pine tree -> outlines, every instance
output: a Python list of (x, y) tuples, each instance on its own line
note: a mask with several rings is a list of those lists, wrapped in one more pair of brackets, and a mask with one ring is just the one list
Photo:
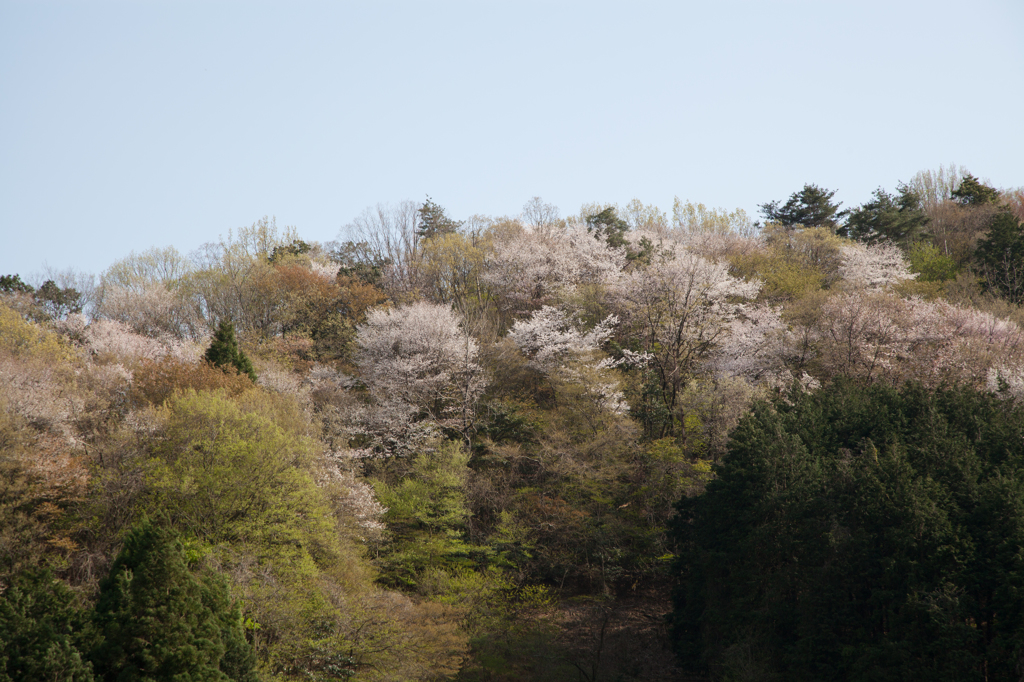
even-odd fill
[(182, 548), (173, 531), (158, 527), (147, 520), (130, 532), (106, 579), (101, 584), (94, 619), (103, 637), (102, 643), (93, 650), (91, 659), (99, 676), (124, 682), (187, 680), (191, 682), (224, 682), (228, 680), (254, 681), (254, 658), (245, 649), (240, 617), (227, 594), (225, 584), (213, 577), (201, 581), (188, 570)]
[(256, 374), (250, 360), (239, 347), (236, 339), (233, 324), (226, 320), (221, 320), (212, 342), (204, 356), (205, 360), (216, 366), (223, 368), (234, 367), (239, 373), (247, 375), (255, 383), (257, 379)]
[(778, 200), (760, 205), (761, 211), (767, 221), (791, 228), (799, 224), (805, 227), (825, 227), (835, 230), (838, 226), (838, 220), (845, 215), (846, 211), (838, 211), (841, 203), (832, 203), (832, 197), (836, 194), (836, 190), (827, 190), (812, 184), (806, 184), (801, 191), (793, 193), (785, 204), (780, 207)]
[(463, 223), (449, 218), (442, 207), (437, 204), (428, 196), (424, 204), (418, 209), (419, 217), (419, 225), (416, 230), (419, 237), (426, 239), (457, 232)]
[(63, 680), (67, 682), (91, 682), (94, 678), (91, 664), (83, 658), (82, 651), (88, 651), (91, 633), (86, 611), (77, 607), (71, 590), (47, 570), (30, 569), (16, 576), (0, 598), (0, 682), (15, 682), (34, 680)]

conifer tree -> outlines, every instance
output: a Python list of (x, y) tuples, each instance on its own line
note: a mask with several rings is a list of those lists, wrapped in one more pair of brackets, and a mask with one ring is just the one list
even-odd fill
[(419, 237), (426, 239), (457, 232), (464, 222), (453, 220), (446, 215), (445, 210), (428, 196), (424, 204), (418, 209), (419, 219), (419, 226), (416, 231)]
[(16, 576), (0, 597), (0, 682), (18, 682), (22, 680), (63, 680), (67, 682), (93, 682), (92, 665), (81, 654), (88, 651), (92, 630), (88, 626), (87, 612), (75, 605), (72, 591), (48, 570), (29, 569)]
[(239, 347), (235, 335), (233, 324), (226, 320), (222, 320), (219, 324), (213, 340), (204, 356), (205, 360), (216, 366), (223, 368), (234, 367), (239, 373), (247, 375), (255, 383), (257, 379), (256, 374), (250, 360)]
[(182, 548), (173, 531), (161, 528), (147, 520), (130, 532), (106, 579), (102, 581), (94, 618), (104, 640), (92, 652), (92, 660), (99, 677), (127, 682), (186, 680), (198, 682), (254, 681), (254, 657), (247, 651), (238, 610), (232, 607), (224, 584), (212, 578), (202, 581), (189, 571)]

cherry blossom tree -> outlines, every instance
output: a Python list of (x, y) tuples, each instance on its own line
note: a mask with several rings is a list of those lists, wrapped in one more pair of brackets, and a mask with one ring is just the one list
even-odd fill
[(911, 273), (909, 266), (898, 246), (891, 242), (879, 242), (875, 244), (853, 243), (840, 246), (841, 262), (839, 269), (840, 277), (849, 285), (860, 288), (877, 289), (902, 281), (915, 278), (916, 274)]
[(889, 293), (874, 291), (848, 291), (832, 296), (825, 301), (817, 318), (807, 322), (807, 328), (795, 330), (796, 334), (808, 338), (814, 356), (809, 365), (823, 377), (845, 375), (897, 385), (912, 378), (935, 386), (944, 381), (966, 382), (980, 387), (989, 381), (993, 369), (1011, 380), (1016, 376), (1014, 368), (1024, 364), (1024, 331), (1016, 323), (976, 309), (957, 306), (941, 300), (929, 301), (918, 298), (904, 299)]
[(393, 309), (377, 309), (370, 312), (365, 323), (357, 328), (357, 345), (356, 362), (373, 399), (377, 402), (400, 401), (416, 407), (437, 423), (466, 433), (475, 419), (475, 404), (487, 384), (482, 368), (476, 362), (478, 347), (476, 341), (461, 328), (459, 319), (447, 306), (418, 302)]
[(486, 270), (482, 277), (493, 289), (501, 307), (515, 316), (551, 304), (558, 295), (570, 292), (580, 285), (605, 283), (613, 279), (625, 264), (626, 258), (624, 249), (610, 247), (603, 241), (596, 239), (582, 225), (572, 224), (563, 229), (520, 229), (495, 236), (492, 251), (486, 259)]
[(725, 264), (706, 259), (673, 242), (662, 242), (650, 265), (621, 273), (612, 287), (618, 313), (623, 322), (622, 338), (638, 341), (642, 349), (652, 355), (649, 367), (656, 374), (663, 403), (667, 409), (674, 411), (679, 393), (686, 381), (729, 334), (731, 323), (742, 310), (741, 300), (755, 298), (761, 285), (758, 281), (745, 282), (730, 275)]
[(584, 331), (577, 320), (560, 309), (550, 306), (544, 306), (528, 319), (516, 321), (509, 333), (509, 337), (525, 356), (530, 358), (531, 365), (541, 371), (550, 371), (572, 356), (577, 356), (594, 352), (610, 337), (618, 323), (618, 317), (611, 315), (588, 331)]

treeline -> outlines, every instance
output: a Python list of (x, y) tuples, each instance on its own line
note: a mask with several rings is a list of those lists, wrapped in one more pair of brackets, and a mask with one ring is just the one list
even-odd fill
[[(764, 225), (744, 214), (676, 201), (671, 217), (643, 203), (584, 206), (576, 217), (534, 198), (518, 217), (453, 219), (433, 200), (367, 209), (332, 243), (312, 243), (266, 218), (185, 256), (169, 246), (127, 256), (97, 278), (57, 272), (36, 288), (17, 275), (0, 277), (0, 632), (1, 679), (217, 679), (518, 680), (677, 679), (683, 669), (715, 678), (925, 676), (923, 645), (941, 628), (946, 652), (966, 652), (956, 675), (1009, 679), (1004, 654), (1019, 655), (1017, 618), (1000, 605), (1002, 583), (1023, 577), (1015, 563), (974, 550), (1021, 501), (1009, 444), (1024, 389), (1024, 337), (1018, 269), (1024, 266), (1024, 192), (995, 190), (959, 168), (926, 172), (846, 213), (814, 184), (762, 208)], [(956, 476), (913, 451), (916, 425), (887, 428), (883, 419), (836, 436), (821, 424), (845, 424), (872, 399), (916, 415), (956, 402), (958, 423), (992, 423), (985, 452), (962, 450)], [(882, 583), (860, 569), (876, 562), (913, 567), (923, 558), (918, 514), (941, 527), (927, 552), (930, 569), (893, 568)], [(978, 438), (951, 428), (937, 454)], [(997, 539), (1011, 555), (1016, 535)]]

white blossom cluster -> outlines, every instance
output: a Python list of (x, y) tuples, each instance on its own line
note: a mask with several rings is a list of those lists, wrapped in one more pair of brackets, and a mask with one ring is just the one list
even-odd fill
[(588, 331), (583, 331), (575, 318), (559, 309), (551, 306), (544, 306), (527, 319), (516, 321), (508, 335), (521, 352), (529, 358), (532, 366), (541, 371), (549, 371), (571, 356), (581, 355), (595, 351), (610, 337), (618, 323), (618, 317), (611, 315)]
[(492, 252), (486, 259), (486, 266), (482, 279), (495, 290), (501, 303), (508, 311), (523, 312), (552, 301), (557, 294), (567, 292), (584, 283), (600, 283), (612, 280), (625, 265), (625, 250), (610, 247), (602, 240), (597, 239), (582, 226), (572, 225), (564, 229), (541, 230), (525, 229), (495, 239)]
[(909, 266), (898, 246), (890, 242), (880, 242), (876, 244), (845, 244), (840, 247), (841, 261), (839, 272), (842, 279), (848, 284), (858, 288), (880, 289), (900, 281), (916, 278), (916, 274), (910, 272)]

